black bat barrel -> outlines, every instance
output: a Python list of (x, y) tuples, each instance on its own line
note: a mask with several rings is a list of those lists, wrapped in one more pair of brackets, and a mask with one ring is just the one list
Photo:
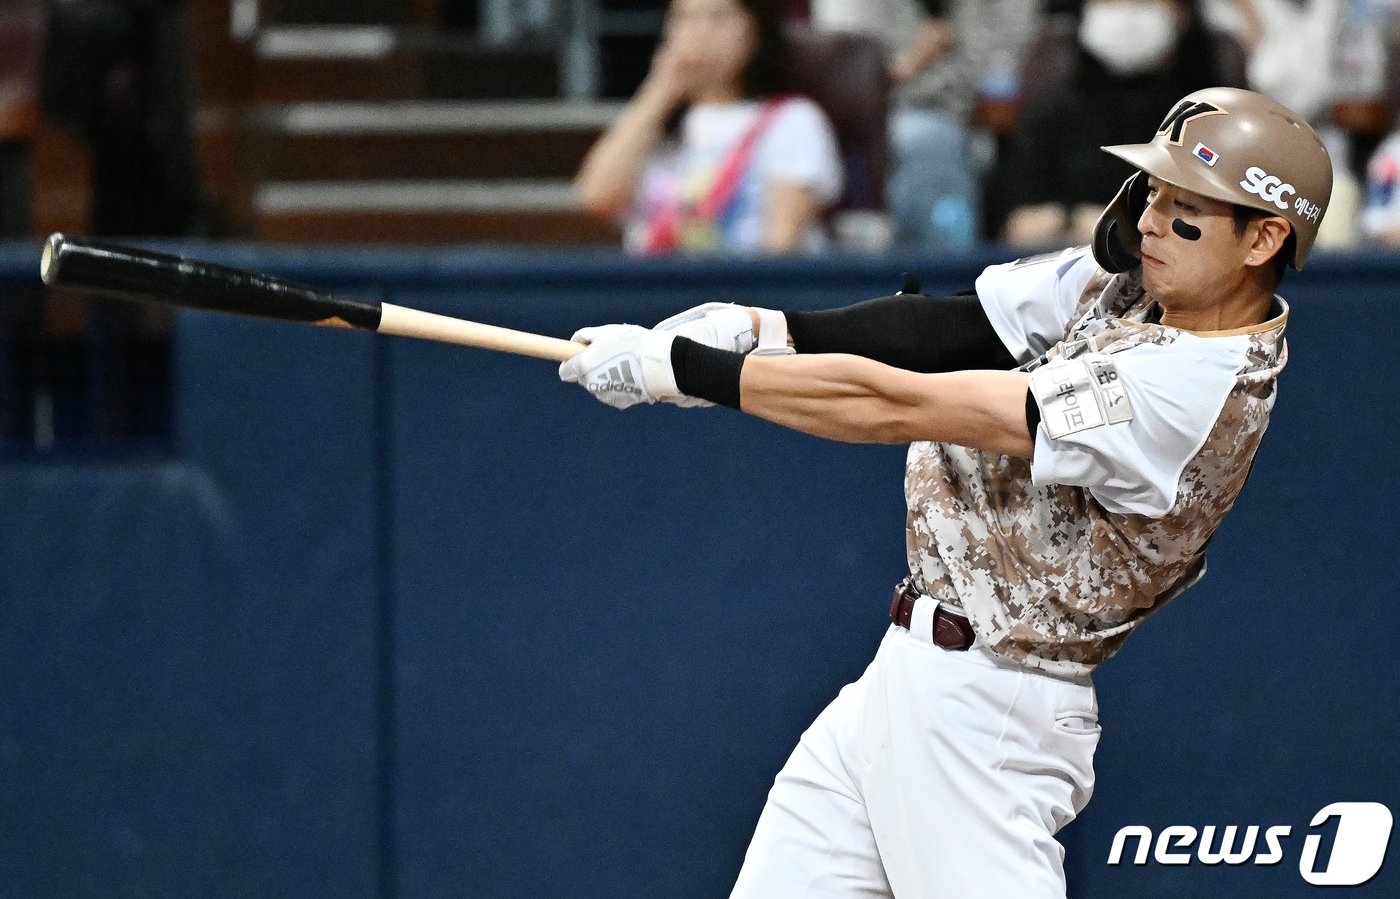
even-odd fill
[(310, 323), (335, 324), (377, 331), (381, 318), (380, 302), (337, 295), (318, 288), (266, 275), (151, 251), (85, 238), (70, 238), (54, 233), (46, 241), (41, 262), (41, 275), (45, 284), (100, 296), (152, 302), (211, 311)]

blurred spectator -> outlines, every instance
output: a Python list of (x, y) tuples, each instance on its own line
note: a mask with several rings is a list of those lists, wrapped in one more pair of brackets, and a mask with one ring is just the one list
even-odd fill
[(576, 180), (585, 207), (598, 214), (623, 216), (625, 246), (631, 253), (774, 253), (817, 250), (826, 244), (821, 213), (842, 193), (842, 163), (831, 124), (812, 100), (786, 94), (787, 50), (779, 7), (768, 0), (672, 0), (664, 34), (647, 77), (621, 117), (589, 151)]
[[(1237, 0), (1236, 5), (1240, 19), (1239, 37), (1249, 56), (1247, 75), (1252, 89), (1268, 94), (1314, 124), (1325, 120), (1336, 97), (1342, 60), (1336, 51), (1351, 0)], [(1380, 88), (1378, 68), (1373, 93)], [(1365, 47), (1359, 47), (1361, 56), (1366, 55)]]
[(1367, 169), (1367, 185), (1364, 209), (1361, 214), (1360, 233), (1369, 241), (1387, 247), (1400, 247), (1400, 193), (1397, 189), (1400, 184), (1400, 132), (1394, 132), (1384, 140), (1370, 160)]
[[(0, 240), (27, 237), (31, 229), (31, 146), (37, 122), (37, 67), (44, 15), (41, 0), (8, 0), (0, 9)], [(0, 294), (0, 449), (18, 429), (19, 408), (29, 399), (21, 384), (25, 373), (17, 361), (32, 341), (28, 319), (38, 307), (38, 291), (27, 287), (12, 287)]]
[[(1317, 128), (1334, 160), (1334, 188), (1328, 213), (1318, 237), (1319, 247), (1348, 247), (1356, 242), (1358, 211), (1363, 196), (1358, 177), (1366, 158), (1384, 133), (1389, 115), (1386, 85), (1387, 49), (1395, 26), (1396, 0), (1233, 0), (1234, 27), (1249, 53), (1248, 77), (1252, 88), (1274, 97), (1302, 114)], [(1368, 212), (1366, 222), (1376, 218)]]
[(990, 140), (970, 128), (973, 112), (983, 92), (997, 98), (1013, 94), (1020, 55), (1038, 20), (1038, 3), (1025, 0), (811, 0), (812, 23), (822, 29), (856, 31), (879, 37), (890, 55), (889, 72), (895, 87), (890, 125), (891, 168), (886, 194), (898, 242), (926, 249), (965, 249), (977, 241), (981, 216), (979, 178), (994, 152)]
[(1315, 124), (1327, 122), (1337, 103), (1357, 100), (1380, 101), (1386, 91), (1387, 46), (1395, 27), (1398, 0), (1209, 0), (1210, 21), (1234, 34), (1248, 53), (1247, 78), (1252, 89), (1269, 94)]
[[(1130, 171), (1124, 166), (1105, 165), (1099, 146), (1139, 141), (1159, 126), (1162, 109), (1169, 109), (1181, 96), (1211, 85), (1243, 86), (1242, 72), (1230, 72), (1222, 46), (1237, 47), (1232, 40), (1206, 31), (1191, 0), (1086, 0), (1065, 39), (1077, 41), (1065, 70), (1029, 93), (1013, 134), (1003, 188), (1014, 207), (1004, 229), (1009, 243), (1026, 246), (1088, 242), (1096, 219)], [(1030, 52), (1053, 56), (1039, 39)], [(1041, 60), (1028, 58), (1027, 72), (1032, 72)]]
[(42, 85), (44, 114), (50, 121), (84, 138), (91, 150), (93, 169), (92, 229), (98, 234), (136, 236), (175, 236), (193, 233), (200, 228), (201, 205), (193, 136), (193, 103), (187, 59), (188, 39), (184, 7), (180, 0), (58, 0), (52, 3)]
[[(75, 135), (90, 152), (92, 180), (89, 230), (115, 236), (185, 236), (202, 230), (202, 202), (196, 166), (186, 10), (181, 0), (50, 0), (40, 77), (40, 106), (45, 121)], [(82, 298), (59, 291), (24, 295), (7, 304), (6, 332), (0, 354), (10, 395), (0, 427), (0, 436), (30, 449), (43, 450), (72, 443), (133, 446), (144, 440), (161, 440), (168, 434), (170, 397), (169, 314), (151, 307), (106, 303), (87, 304)]]
[(28, 236), (31, 225), (30, 202), (30, 147), (37, 125), (37, 63), (42, 32), (43, 8), (41, 0), (8, 0), (0, 10), (0, 238)]

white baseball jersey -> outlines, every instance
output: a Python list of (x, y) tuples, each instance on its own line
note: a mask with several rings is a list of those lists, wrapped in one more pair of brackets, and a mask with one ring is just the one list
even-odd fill
[(910, 569), (924, 592), (961, 603), (987, 648), (1023, 665), (1059, 674), (1085, 674), (1111, 656), (1139, 623), (1204, 574), (1204, 547), (1243, 486), (1273, 405), (1277, 376), (1286, 362), (1286, 305), (1278, 298), (1273, 317), (1263, 324), (1233, 331), (1195, 334), (1156, 323), (1158, 307), (1144, 295), (1139, 271), (1111, 276), (1098, 267), (1087, 247), (987, 268), (976, 282), (977, 293), (996, 332), (1026, 371), (1042, 416), (1031, 461), (946, 444), (916, 443), (910, 447), (906, 472), (907, 552)]

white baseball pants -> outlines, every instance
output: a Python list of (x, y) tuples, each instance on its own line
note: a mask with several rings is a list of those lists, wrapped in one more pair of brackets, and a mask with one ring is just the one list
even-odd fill
[(931, 642), (934, 599), (919, 598), (909, 631), (892, 625), (864, 676), (844, 688), (804, 734), (770, 791), (732, 895), (736, 899), (814, 899), (818, 897), (985, 898), (1065, 897), (1064, 852), (1054, 835), (1086, 805), (1093, 791), (1093, 757), (1100, 735), (1092, 680), (1055, 678), (998, 659), (976, 643), (968, 651), (949, 651)]

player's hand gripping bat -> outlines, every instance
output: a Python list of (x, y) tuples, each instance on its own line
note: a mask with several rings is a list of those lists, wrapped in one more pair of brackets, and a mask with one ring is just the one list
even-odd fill
[(172, 306), (371, 331), (471, 346), (562, 362), (584, 348), (581, 343), (479, 323), (367, 299), (346, 296), (271, 276), (84, 238), (69, 238), (57, 233), (48, 238), (42, 254), (41, 275), (45, 284), (86, 294), (161, 303)]

